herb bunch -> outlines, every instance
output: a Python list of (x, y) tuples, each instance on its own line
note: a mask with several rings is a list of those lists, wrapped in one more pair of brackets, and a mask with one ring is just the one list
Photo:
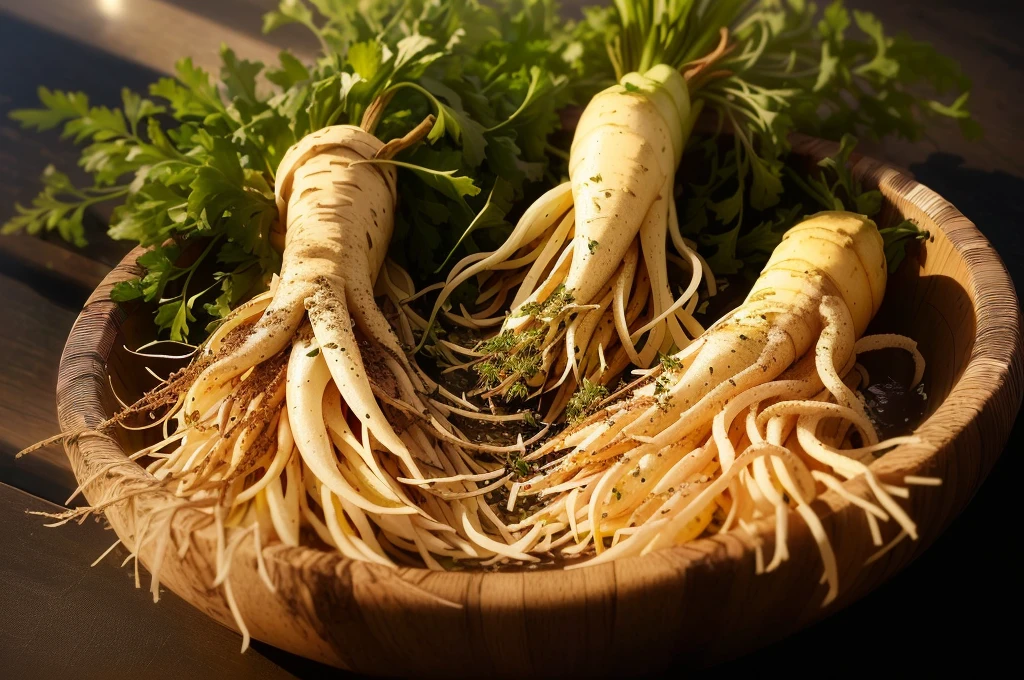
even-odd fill
[(85, 211), (99, 202), (118, 201), (108, 233), (113, 239), (134, 241), (148, 249), (138, 262), (146, 274), (114, 288), (113, 299), (155, 302), (157, 327), (175, 340), (199, 339), (204, 328), (244, 300), (263, 290), (280, 265), (281, 242), (273, 189), (276, 166), (289, 147), (308, 133), (333, 124), (360, 124), (371, 105), (384, 107), (374, 114), (375, 134), (383, 140), (399, 137), (432, 113), (436, 120), (425, 141), (398, 156), (402, 188), (391, 254), (421, 281), (428, 279), (454, 248), (475, 249), (474, 236), (458, 240), (488, 199), (492, 207), (486, 236), (500, 240), (504, 215), (514, 198), (549, 169), (547, 139), (558, 125), (557, 111), (569, 98), (565, 76), (572, 68), (544, 37), (551, 31), (555, 8), (545, 0), (503, 0), (488, 7), (474, 0), (384, 0), (369, 2), (284, 0), (264, 18), (265, 32), (287, 24), (302, 24), (316, 36), (322, 54), (311, 64), (284, 50), (273, 65), (239, 59), (228, 46), (222, 47), (220, 73), (208, 74), (186, 57), (177, 63), (175, 77), (162, 78), (143, 96), (124, 89), (120, 109), (91, 105), (85, 93), (39, 90), (41, 107), (11, 113), (24, 127), (42, 130), (62, 127), (64, 136), (83, 146), (79, 164), (92, 177), (92, 186), (75, 187), (66, 174), (51, 167), (44, 172), (42, 192), (3, 226), (3, 233), (54, 231), (76, 246), (85, 244)]
[[(841, 0), (835, 0), (822, 9), (807, 0), (669, 0), (653, 3), (636, 0), (615, 0), (613, 9), (593, 9), (574, 30), (580, 35), (593, 36), (603, 27), (607, 54), (605, 69), (606, 81), (662, 63), (683, 69), (713, 52), (722, 39), (721, 28), (729, 29), (725, 49), (710, 68), (690, 82), (691, 100), (704, 106), (704, 119), (691, 137), (688, 153), (697, 158), (683, 167), (691, 169), (678, 198), (681, 231), (699, 242), (715, 274), (728, 275), (763, 262), (764, 252), (771, 253), (795, 212), (784, 195), (799, 188), (783, 170), (789, 134), (796, 131), (835, 140), (847, 133), (871, 140), (893, 135), (916, 141), (936, 119), (954, 119), (969, 139), (981, 134), (967, 107), (970, 84), (955, 62), (925, 43), (886, 34), (880, 21), (871, 13), (847, 9)], [(598, 69), (597, 47), (587, 57), (580, 57), (580, 62)]]

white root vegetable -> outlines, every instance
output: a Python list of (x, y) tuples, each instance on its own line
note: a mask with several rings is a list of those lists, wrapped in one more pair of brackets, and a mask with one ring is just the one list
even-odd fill
[[(675, 173), (701, 105), (691, 107), (686, 78), (700, 74), (725, 52), (725, 42), (685, 76), (665, 64), (623, 77), (619, 83), (594, 96), (581, 115), (571, 147), (568, 182), (549, 191), (527, 210), (503, 246), (487, 256), (470, 255), (453, 268), (435, 303), (432, 317), (436, 317), (454, 290), (467, 280), (476, 278), (482, 291), (478, 304), (519, 282), (509, 317), (496, 316), (493, 304), (471, 315), (448, 314), (446, 318), (478, 330), (502, 324), (496, 335), (478, 348), (485, 354), (461, 365), (475, 368), (481, 378), (483, 397), (499, 395), (510, 400), (553, 392), (545, 407), (549, 421), (558, 418), (575, 390), (584, 380), (599, 387), (616, 378), (631, 363), (646, 369), (660, 353), (683, 348), (704, 331), (685, 304), (694, 296), (704, 273), (698, 256), (680, 235), (672, 191)], [(690, 277), (676, 294), (669, 285), (667, 242), (670, 236)]]
[[(374, 284), (383, 265), (392, 232), (397, 195), (395, 166), (378, 163), (429, 130), (429, 119), (406, 138), (386, 145), (358, 126), (333, 126), (308, 135), (286, 153), (276, 174), (276, 198), (285, 241), (281, 272), (271, 290), (233, 311), (200, 349), (192, 363), (114, 419), (127, 427), (138, 414), (166, 427), (164, 440), (145, 450), (153, 488), (132, 490), (129, 495), (167, 489), (178, 496), (167, 508), (196, 507), (209, 514), (218, 534), (217, 581), (229, 600), (231, 556), (244, 540), (293, 544), (318, 540), (352, 559), (391, 565), (413, 561), (440, 570), (442, 559), (536, 559), (522, 552), (544, 536), (512, 535), (479, 496), (510, 477), (489, 455), (478, 460), (461, 448), (462, 436), (446, 419), (453, 409), (431, 397), (439, 388), (412, 363), (374, 298)], [(170, 521), (151, 527), (159, 550)], [(389, 269), (401, 286), (412, 287), (402, 271), (393, 265)], [(64, 519), (97, 510), (83, 507)]]

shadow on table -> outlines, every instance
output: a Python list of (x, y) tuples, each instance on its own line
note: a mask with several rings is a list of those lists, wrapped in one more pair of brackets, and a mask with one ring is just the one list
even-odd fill
[(339, 680), (355, 680), (370, 677), (337, 669), (287, 652), (268, 644), (252, 639), (251, 646), (253, 650), (273, 663), (302, 680), (309, 680), (321, 678), (333, 678)]
[(1001, 255), (1017, 287), (1024, 285), (1024, 264), (1018, 261), (1024, 252), (1024, 177), (1001, 171), (988, 171), (967, 167), (962, 157), (946, 153), (933, 153), (923, 162), (912, 165), (910, 169), (917, 180), (938, 193), (974, 222)]
[[(77, 165), (81, 150), (69, 139), (62, 139), (59, 129), (40, 131), (25, 130), (7, 116), (14, 109), (39, 107), (38, 89), (43, 86), (53, 90), (76, 91), (87, 89), (90, 105), (120, 106), (122, 87), (145, 95), (149, 85), (161, 76), (155, 71), (28, 22), (0, 12), (0, 62), (9, 66), (0, 70), (0, 174), (0, 223), (14, 214), (16, 202), (27, 206), (42, 187), (40, 177), (44, 167), (51, 165), (68, 174), (76, 185), (89, 185), (90, 177)], [(106, 221), (113, 205), (101, 202), (86, 212), (85, 227), (89, 244), (78, 251), (92, 259), (114, 266), (129, 249), (129, 245), (106, 238)], [(51, 233), (45, 239), (62, 245), (58, 236)]]

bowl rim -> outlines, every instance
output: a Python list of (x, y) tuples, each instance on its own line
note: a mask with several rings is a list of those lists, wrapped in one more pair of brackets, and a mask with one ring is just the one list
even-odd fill
[[(872, 469), (882, 479), (927, 471), (964, 431), (976, 423), (998, 392), (1008, 411), (992, 416), (1002, 431), (984, 443), (988, 447), (997, 446), (974, 481), (973, 493), (999, 454), (1020, 405), (1024, 383), (1021, 314), (1012, 280), (995, 250), (973, 224), (946, 200), (889, 164), (855, 154), (854, 173), (867, 184), (879, 186), (889, 203), (910, 197), (941, 230), (967, 266), (966, 290), (973, 304), (975, 319), (974, 343), (964, 369), (946, 397), (916, 430), (926, 442), (920, 445), (901, 445), (872, 463)], [(139, 247), (128, 254), (91, 295), (70, 334), (60, 365), (57, 392), (60, 425), (65, 432), (76, 433), (93, 427), (107, 417), (100, 405), (107, 389), (105, 367), (119, 329), (127, 317), (126, 311), (108, 298), (112, 285), (139, 273), (135, 261), (143, 251)], [(290, 548), (280, 546), (265, 550), (265, 555), (290, 562), (293, 568), (335, 575), (351, 564), (360, 564), (380, 577), (397, 575), (400, 580), (432, 592), (461, 593), (466, 605), (467, 578), (474, 582), (497, 581), (522, 572), (479, 571), (434, 572), (421, 568), (400, 567), (396, 572), (372, 564), (352, 563), (338, 553), (305, 546)], [(700, 563), (747, 560), (754, 547), (749, 537), (712, 536), (665, 550), (676, 554), (687, 567)], [(65, 447), (79, 482), (89, 458), (128, 459), (115, 440), (106, 436), (82, 436), (69, 438)], [(820, 158), (834, 154), (837, 144), (796, 134), (791, 138), (792, 154)], [(850, 503), (831, 490), (819, 497), (818, 516), (823, 520), (849, 508)], [(145, 478), (146, 472), (133, 462), (113, 469), (105, 475), (126, 483)], [(615, 561), (626, 569), (644, 572), (643, 562), (652, 556), (642, 555)], [(678, 569), (651, 569), (654, 581), (683, 578)], [(124, 518), (107, 510), (108, 517), (120, 535), (126, 532)], [(843, 484), (853, 493), (864, 493), (866, 486), (860, 477)], [(561, 570), (526, 572), (528, 578), (545, 578)], [(772, 521), (769, 517), (759, 525), (758, 534), (764, 535)], [(945, 521), (962, 509), (969, 494)], [(79, 341), (88, 334), (91, 339), (87, 345)], [(85, 495), (95, 503), (88, 487)], [(121, 536), (130, 546), (131, 536)]]

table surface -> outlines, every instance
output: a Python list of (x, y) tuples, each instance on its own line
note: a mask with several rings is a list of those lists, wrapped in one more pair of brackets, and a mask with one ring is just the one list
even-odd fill
[[(147, 677), (287, 678), (339, 673), (258, 643), (242, 656), (239, 636), (207, 619), (167, 591), (154, 605), (146, 588), (134, 590), (132, 565), (118, 567), (128, 553), (121, 547), (92, 569), (87, 566), (109, 546), (113, 535), (98, 522), (52, 530), (26, 511), (53, 512), (76, 485), (59, 446), (15, 462), (12, 453), (57, 431), (54, 401), (57, 366), (64, 341), (87, 295), (129, 248), (103, 237), (108, 211), (89, 214), (90, 246), (75, 252), (59, 243), (23, 237), (0, 237), (0, 358), (0, 492), (0, 677), (119, 677), (144, 672)], [(122, 86), (142, 90), (187, 53), (203, 66), (215, 63), (220, 42), (230, 43), (241, 56), (269, 60), (283, 47), (307, 54), (313, 47), (299, 30), (283, 30), (269, 37), (260, 35), (260, 14), (275, 2), (263, 0), (0, 0), (0, 92), (0, 222), (9, 216), (16, 202), (28, 203), (38, 188), (38, 175), (48, 163), (73, 170), (77, 153), (55, 133), (26, 134), (6, 118), (8, 110), (34, 104), (36, 86), (87, 91), (94, 103), (117, 104)], [(970, 506), (923, 557), (869, 597), (804, 632), (727, 665), (725, 671), (778, 668), (796, 662), (809, 669), (828, 663), (848, 671), (936, 671), (967, 663), (980, 670), (999, 667), (1011, 659), (1010, 632), (1001, 615), (1020, 600), (1016, 550), (999, 523), (1011, 519), (1024, 428), (1019, 418), (1006, 451)], [(850, 5), (875, 12), (890, 30), (905, 30), (959, 60), (973, 80), (972, 106), (987, 135), (982, 142), (966, 143), (950, 128), (936, 129), (926, 141), (866, 144), (865, 151), (907, 169), (974, 220), (1003, 256), (1018, 287), (1024, 277), (1024, 142), (1020, 111), (1024, 86), (1024, 48), (1014, 37), (1024, 30), (1024, 3), (1002, 0), (847, 0)]]

